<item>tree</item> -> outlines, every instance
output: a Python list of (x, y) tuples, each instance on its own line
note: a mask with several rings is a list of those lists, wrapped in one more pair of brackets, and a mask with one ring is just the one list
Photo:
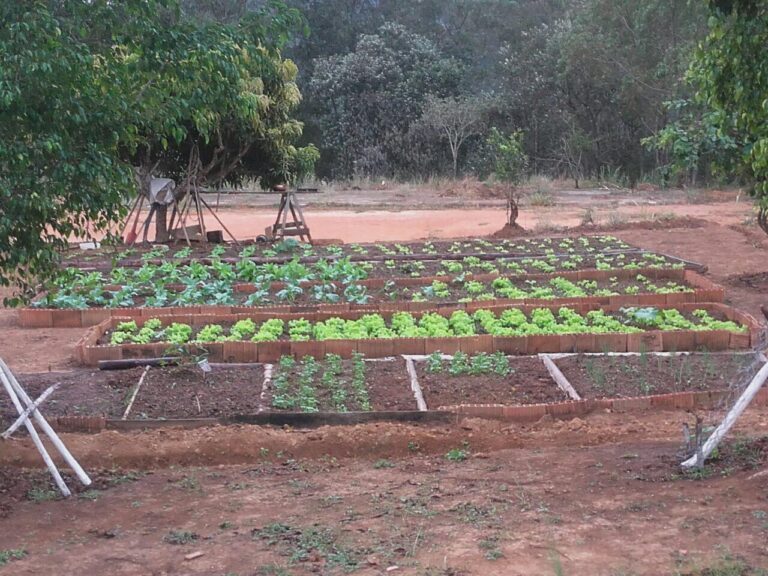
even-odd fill
[(235, 24), (201, 23), (183, 17), (175, 0), (39, 0), (35, 2), (1, 3), (0, 18), (10, 24), (0, 29), (0, 201), (0, 284), (30, 289), (30, 283), (54, 272), (59, 248), (66, 246), (67, 237), (107, 231), (122, 216), (126, 199), (136, 192), (133, 165), (146, 185), (157, 169), (191, 185), (215, 185), (248, 177), (258, 177), (264, 186), (293, 178), (316, 159), (316, 149), (296, 147), (303, 126), (291, 116), (301, 97), (295, 82), (296, 67), (279, 52), (301, 17), (278, 1), (271, 1), (260, 11), (247, 15)]
[[(0, 248), (0, 285), (17, 284), (22, 291), (29, 291), (31, 279), (50, 274), (55, 268), (57, 248), (64, 248), (70, 235), (83, 236), (108, 229), (120, 215), (124, 199), (132, 192), (134, 184), (130, 166), (118, 161), (120, 147), (135, 145), (135, 134), (124, 120), (126, 103), (117, 87), (119, 71), (104, 64), (99, 55), (93, 51), (76, 27), (63, 24), (50, 4), (42, 2), (3, 2), (0, 8), (0, 81)], [(69, 6), (68, 19), (77, 20), (85, 17), (79, 6)], [(142, 15), (140, 6), (132, 5), (136, 18)]]
[(523, 133), (519, 130), (506, 135), (495, 127), (491, 129), (486, 143), (492, 152), (495, 179), (505, 183), (505, 190), (507, 198), (507, 226), (514, 226), (519, 213), (519, 197), (517, 193), (517, 186), (522, 180), (528, 167), (528, 158), (524, 151), (523, 144)]
[(453, 176), (456, 177), (458, 173), (458, 161), (461, 148), (467, 139), (481, 133), (483, 128), (482, 122), (485, 103), (481, 98), (472, 96), (440, 98), (428, 96), (421, 119), (422, 123), (436, 131), (448, 141), (453, 164)]
[(403, 171), (409, 160), (408, 136), (411, 125), (420, 118), (427, 95), (445, 97), (457, 92), (460, 76), (460, 66), (455, 60), (444, 57), (432, 42), (396, 24), (385, 24), (376, 34), (360, 36), (354, 52), (316, 60), (308, 91), (317, 108), (325, 147), (334, 162), (334, 176), (348, 177), (356, 173), (364, 175), (392, 175)]
[(710, 0), (710, 28), (707, 38), (696, 52), (688, 75), (697, 90), (696, 99), (712, 111), (711, 120), (721, 133), (733, 136), (740, 151), (738, 167), (750, 184), (750, 192), (757, 200), (758, 222), (768, 235), (768, 97), (768, 59), (765, 54), (765, 48), (768, 43), (768, 6), (760, 0)]

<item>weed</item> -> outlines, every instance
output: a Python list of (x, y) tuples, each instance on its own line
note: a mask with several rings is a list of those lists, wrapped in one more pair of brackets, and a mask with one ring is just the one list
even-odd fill
[(255, 539), (265, 539), (269, 545), (280, 545), (284, 555), (288, 556), (291, 563), (304, 562), (309, 558), (318, 556), (325, 560), (325, 564), (328, 568), (339, 567), (346, 571), (354, 570), (358, 565), (363, 552), (347, 547), (340, 543), (337, 536), (331, 529), (318, 526), (312, 526), (304, 528), (293, 528), (287, 525), (279, 523), (273, 523), (259, 530), (254, 530), (251, 535)]
[(179, 488), (188, 491), (201, 491), (201, 487), (199, 481), (195, 478), (191, 476), (185, 476), (174, 484)]
[(102, 492), (99, 490), (94, 489), (90, 489), (78, 494), (78, 498), (86, 500), (95, 501), (101, 496)]
[(469, 455), (468, 451), (462, 448), (455, 448), (448, 451), (445, 455), (446, 459), (452, 462), (462, 462), (468, 459)]
[(418, 452), (422, 449), (421, 448), (419, 444), (413, 441), (409, 441), (407, 447), (409, 451), (409, 452), (414, 453)]
[(498, 536), (491, 536), (478, 542), (478, 546), (485, 551), (484, 556), (487, 560), (494, 561), (505, 556), (498, 546)]
[(379, 459), (374, 463), (373, 467), (376, 469), (392, 468), (396, 465), (390, 461), (386, 459)]
[(14, 560), (19, 560), (27, 556), (26, 550), (22, 549), (8, 549), (6, 550), (0, 550), (0, 566), (3, 566)]
[(52, 489), (46, 488), (35, 488), (30, 489), (26, 494), (27, 499), (37, 503), (54, 500), (58, 498), (58, 493)]
[(528, 205), (536, 207), (547, 207), (555, 205), (555, 199), (550, 193), (545, 191), (539, 190), (529, 195), (528, 200)]
[(178, 530), (171, 530), (164, 536), (163, 541), (172, 545), (186, 545), (199, 539), (199, 535), (193, 532)]

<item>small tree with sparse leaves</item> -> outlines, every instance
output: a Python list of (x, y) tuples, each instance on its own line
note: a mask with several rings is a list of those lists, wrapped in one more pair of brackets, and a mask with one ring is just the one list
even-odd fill
[(491, 151), (494, 174), (496, 179), (504, 184), (507, 201), (506, 207), (507, 213), (507, 226), (515, 225), (519, 211), (519, 197), (518, 186), (524, 177), (528, 166), (528, 158), (524, 151), (523, 144), (523, 131), (515, 131), (506, 135), (494, 127), (491, 130), (486, 143)]

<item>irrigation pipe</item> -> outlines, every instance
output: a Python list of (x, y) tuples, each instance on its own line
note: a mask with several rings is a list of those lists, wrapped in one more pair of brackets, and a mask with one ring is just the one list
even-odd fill
[(410, 378), (411, 386), (419, 411), (427, 411), (428, 409), (424, 399), (422, 390), (419, 384), (418, 379), (413, 360), (409, 357), (404, 356), (406, 363), (406, 368)]

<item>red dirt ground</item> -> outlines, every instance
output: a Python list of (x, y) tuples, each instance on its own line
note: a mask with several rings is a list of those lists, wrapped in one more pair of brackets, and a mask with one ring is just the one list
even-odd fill
[[(750, 575), (768, 566), (768, 492), (765, 475), (753, 475), (768, 464), (768, 458), (743, 442), (731, 446), (749, 465), (724, 466), (706, 471), (700, 480), (675, 479), (682, 423), (693, 418), (681, 412), (637, 414), (596, 413), (584, 419), (510, 426), (493, 421), (466, 421), (463, 426), (427, 427), (386, 424), (298, 431), (253, 426), (89, 435), (64, 434), (64, 440), (90, 471), (99, 471), (99, 488), (69, 501), (47, 501), (46, 476), (21, 474), (23, 466), (39, 467), (39, 459), (26, 438), (0, 443), (0, 536), (0, 550), (25, 549), (29, 556), (0, 567), (0, 574), (33, 575), (48, 573), (258, 575), (343, 573), (344, 562), (355, 574), (462, 575), (710, 575), (730, 561), (732, 574)], [(622, 231), (615, 234), (626, 241), (708, 264), (712, 279), (726, 283), (731, 302), (757, 315), (768, 294), (737, 279), (740, 274), (767, 272), (766, 243), (755, 229), (738, 226), (749, 213), (748, 203), (731, 201), (713, 205), (600, 206), (603, 218), (612, 211), (648, 216), (653, 209), (708, 220), (703, 228)], [(448, 211), (307, 214), (315, 236), (355, 240), (489, 234), (502, 227), (503, 210)], [(17, 327), (13, 311), (0, 310), (0, 354), (17, 372), (69, 369), (71, 348), (83, 329), (28, 330)], [(571, 203), (564, 208), (523, 210), (522, 225), (577, 225), (586, 205)], [(768, 410), (751, 408), (739, 425), (739, 433), (754, 437), (768, 435)], [(268, 211), (232, 211), (230, 221), (244, 231), (261, 231), (269, 222)], [(455, 457), (470, 456), (465, 462), (451, 462), (444, 457), (450, 449)], [(122, 469), (140, 468), (148, 474), (124, 475)], [(166, 540), (174, 541), (197, 538), (188, 544), (174, 545)], [(185, 560), (185, 554), (203, 552), (197, 559)]]

